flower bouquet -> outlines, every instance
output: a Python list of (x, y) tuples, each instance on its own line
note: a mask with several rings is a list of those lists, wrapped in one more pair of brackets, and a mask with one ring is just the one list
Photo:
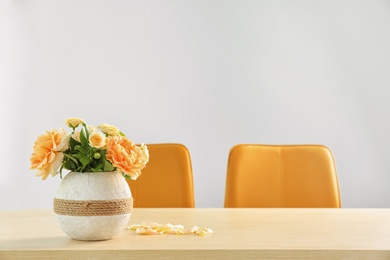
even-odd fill
[[(133, 205), (130, 188), (125, 179), (137, 180), (149, 159), (148, 147), (143, 144), (138, 146), (129, 139), (115, 126), (103, 124), (96, 127), (88, 125), (80, 118), (68, 118), (65, 122), (72, 130), (71, 134), (67, 134), (63, 129), (49, 131), (38, 137), (34, 145), (31, 157), (31, 169), (38, 170), (37, 176), (41, 176), (44, 181), (49, 175), (55, 176), (60, 172), (61, 182), (54, 199), (54, 211), (57, 215), (57, 219), (60, 226), (70, 237), (79, 240), (101, 240), (110, 239), (120, 233), (127, 226)], [(65, 169), (71, 171), (62, 179), (62, 172)]]
[[(69, 118), (64, 121), (73, 130), (69, 136), (63, 129), (48, 131), (44, 134), (39, 136), (36, 141), (33, 148), (33, 152), (30, 159), (31, 163), (31, 169), (38, 170), (37, 176), (41, 176), (44, 181), (50, 173), (53, 177), (59, 172), (62, 179), (62, 170), (65, 169), (75, 172), (97, 172), (120, 171), (125, 178), (136, 180), (149, 159), (148, 149), (146, 145), (137, 146), (120, 131), (117, 127), (106, 124), (102, 124), (96, 127), (88, 125), (80, 118)], [(81, 131), (75, 130), (81, 125)]]

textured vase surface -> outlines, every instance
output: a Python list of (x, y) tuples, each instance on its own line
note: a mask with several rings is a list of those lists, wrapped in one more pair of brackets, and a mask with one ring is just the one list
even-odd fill
[[(85, 204), (87, 208), (89, 204), (93, 204), (95, 201), (111, 203), (113, 201), (119, 201), (131, 198), (131, 193), (128, 184), (119, 172), (87, 172), (83, 173), (77, 172), (70, 172), (62, 180), (56, 194), (56, 199), (60, 199), (69, 202), (75, 201)], [(56, 212), (58, 224), (67, 235), (72, 238), (78, 240), (105, 240), (113, 238), (120, 233), (126, 228), (130, 218), (131, 212), (115, 215), (99, 215), (89, 216), (75, 216), (70, 213)], [(56, 210), (56, 201), (55, 208)]]

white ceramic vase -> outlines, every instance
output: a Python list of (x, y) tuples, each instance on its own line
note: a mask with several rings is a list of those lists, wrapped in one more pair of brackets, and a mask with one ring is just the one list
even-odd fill
[(126, 227), (130, 218), (132, 206), (132, 202), (131, 193), (128, 185), (121, 173), (117, 172), (87, 172), (83, 173), (77, 172), (70, 172), (62, 180), (56, 194), (54, 201), (54, 210), (57, 215), (57, 220), (59, 225), (66, 234), (70, 237), (77, 240), (105, 240), (110, 239), (122, 232)]

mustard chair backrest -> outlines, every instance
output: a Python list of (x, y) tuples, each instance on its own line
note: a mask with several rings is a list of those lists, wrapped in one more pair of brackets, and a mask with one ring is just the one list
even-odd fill
[(327, 147), (320, 145), (243, 145), (235, 145), (231, 150), (229, 156), (226, 185), (225, 202), (225, 207), (281, 207), (286, 208), (290, 207), (299, 208), (337, 208), (341, 207), (338, 181), (334, 159), (332, 153)]
[(131, 190), (135, 208), (170, 208), (179, 207), (194, 208), (194, 195), (192, 169), (190, 154), (188, 149), (183, 144), (147, 144), (149, 152), (149, 161), (139, 177), (135, 180), (127, 180)]

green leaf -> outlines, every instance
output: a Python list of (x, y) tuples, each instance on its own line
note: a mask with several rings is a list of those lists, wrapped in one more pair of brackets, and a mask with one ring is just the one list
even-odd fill
[(73, 161), (69, 160), (67, 160), (64, 166), (66, 169), (73, 171), (75, 171), (77, 167), (75, 163)]
[(105, 160), (104, 159), (103, 164), (104, 162), (103, 171), (113, 171), (115, 168), (114, 167), (109, 161)]
[(80, 142), (79, 142), (71, 137), (70, 140), (70, 146), (71, 150), (74, 150), (74, 148), (76, 145), (80, 145)]
[(76, 158), (75, 159), (73, 155), (69, 155), (65, 153), (64, 152), (64, 156), (69, 159), (76, 165), (78, 165), (78, 162)]
[(83, 125), (83, 129), (86, 135), (86, 139), (89, 140), (89, 133), (90, 135), (89, 129), (88, 129), (86, 124), (83, 122), (82, 125)]
[(96, 171), (101, 171), (101, 169), (103, 165), (104, 164), (100, 163), (98, 164), (93, 168), (91, 169), (94, 169)]
[(61, 164), (59, 171), (60, 177), (62, 180), (62, 170), (64, 166), (64, 163), (62, 163), (62, 166)]
[(79, 160), (79, 159), (85, 155), (77, 153), (76, 154), (72, 154), (72, 158), (73, 157)]
[(86, 154), (88, 153), (88, 148), (84, 147), (80, 145), (76, 145), (74, 149), (81, 152), (81, 153)]
[(85, 129), (82, 129), (80, 133), (80, 139), (82, 146), (86, 147), (90, 146), (88, 144), (88, 137), (86, 132)]
[(89, 164), (90, 162), (90, 158), (86, 157), (88, 156), (84, 156), (80, 158), (80, 162), (82, 163), (83, 167), (83, 168)]
[(122, 174), (125, 179), (132, 180), (131, 176), (124, 174)]

